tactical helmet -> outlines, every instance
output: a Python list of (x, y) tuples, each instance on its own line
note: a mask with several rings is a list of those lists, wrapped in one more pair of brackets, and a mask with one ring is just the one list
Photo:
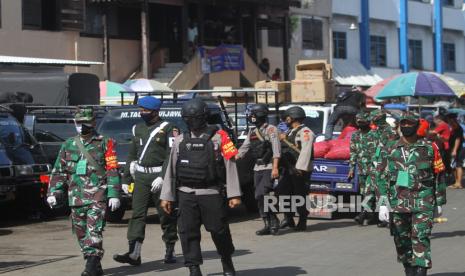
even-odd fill
[(78, 107), (78, 108), (75, 114), (75, 121), (78, 122), (90, 122), (94, 120), (95, 119), (95, 115), (92, 107)]
[(202, 100), (197, 98), (193, 98), (195, 99), (190, 100), (183, 105), (181, 112), (181, 116), (188, 126), (190, 130), (195, 130), (200, 129), (206, 126), (209, 113), (208, 107), (206, 103)]
[(304, 110), (304, 109), (299, 106), (293, 106), (286, 110), (284, 114), (284, 117), (289, 117), (295, 120), (304, 119), (306, 118), (306, 114)]
[(257, 118), (266, 118), (269, 112), (268, 107), (264, 104), (255, 104), (251, 106), (249, 110), (249, 116), (253, 115)]

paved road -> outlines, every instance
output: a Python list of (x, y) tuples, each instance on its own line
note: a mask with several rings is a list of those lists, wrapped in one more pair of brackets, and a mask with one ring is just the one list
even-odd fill
[[(403, 275), (402, 266), (396, 262), (394, 245), (387, 229), (379, 229), (375, 226), (365, 227), (356, 226), (349, 218), (329, 221), (311, 219), (308, 231), (303, 233), (286, 232), (277, 237), (256, 237), (254, 231), (261, 226), (260, 220), (241, 212), (234, 214), (231, 226), (236, 250), (234, 261), (239, 275), (291, 276), (296, 275), (390, 276)], [(31, 224), (18, 221), (1, 222), (10, 226), (0, 227), (0, 274), (11, 275), (80, 275), (84, 263), (80, 255), (67, 218), (62, 218), (51, 221)], [(449, 202), (443, 214), (450, 220), (446, 223), (435, 225), (432, 242), (433, 250), (433, 268), (428, 275), (443, 276), (465, 275), (465, 220), (463, 216), (465, 209), (465, 191), (450, 190), (448, 194)], [(106, 255), (103, 261), (106, 275), (187, 275), (187, 271), (182, 265), (182, 256), (178, 253), (178, 264), (164, 265), (161, 261), (164, 252), (161, 243), (159, 226), (155, 221), (156, 217), (151, 215), (151, 222), (147, 230), (147, 239), (142, 249), (143, 265), (139, 267), (122, 266), (112, 261), (111, 256), (117, 252), (123, 252), (127, 249), (126, 236), (126, 223), (108, 225), (105, 232), (105, 243)], [(221, 265), (211, 240), (207, 233), (203, 233), (204, 264), (202, 268), (204, 275), (221, 275)], [(176, 244), (177, 253), (181, 252), (180, 245)]]

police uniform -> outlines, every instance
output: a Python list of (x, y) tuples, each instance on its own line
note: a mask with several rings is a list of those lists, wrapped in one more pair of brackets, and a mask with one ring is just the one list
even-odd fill
[[(225, 207), (225, 200), (222, 194), (222, 178), (226, 183), (226, 194), (228, 198), (241, 197), (241, 191), (235, 162), (232, 157), (228, 159), (224, 157), (225, 152), (231, 149), (225, 149), (226, 144), (221, 141), (228, 135), (224, 132), (216, 132), (216, 129), (208, 128), (198, 136), (193, 133), (181, 135), (175, 138), (169, 158), (160, 199), (171, 202), (178, 201), (178, 228), (186, 267), (197, 266), (203, 263), (200, 245), (201, 234), (200, 229), (201, 223), (210, 232), (218, 252), (222, 258), (230, 258), (234, 250)], [(219, 167), (225, 166), (225, 177), (220, 176)]]
[[(64, 194), (68, 193), (68, 201), (71, 208), (71, 216), (72, 226), (84, 257), (87, 261), (85, 270), (81, 275), (104, 275), (100, 262), (104, 254), (103, 243), (103, 232), (105, 224), (105, 214), (107, 206), (107, 198), (113, 211), (120, 206), (119, 200), (121, 187), (118, 171), (118, 164), (113, 140), (96, 134), (92, 127), (88, 127), (88, 133), (79, 135), (65, 141), (60, 150), (52, 171), (49, 186), (47, 202), (53, 207), (57, 204), (57, 199), (64, 198)], [(83, 108), (76, 113), (76, 122), (90, 122), (94, 120), (93, 109)]]
[[(281, 184), (278, 191), (279, 195), (295, 195), (307, 198), (308, 190), (307, 186), (313, 167), (313, 148), (314, 134), (308, 127), (303, 124), (287, 131), (286, 136), (287, 143), (283, 141), (282, 144), (282, 157), (283, 163), (286, 169), (286, 178), (282, 186)], [(306, 220), (308, 215), (308, 211), (305, 204), (297, 209), (300, 218), (299, 220), (300, 228), (304, 228), (306, 224)], [(288, 219), (292, 219), (292, 214), (285, 214)]]
[[(262, 218), (266, 217), (264, 210), (264, 196), (270, 193), (273, 189), (272, 174), (271, 176), (273, 159), (281, 157), (281, 146), (279, 140), (277, 127), (264, 122), (264, 124), (258, 128), (254, 127), (250, 129), (247, 137), (239, 149), (238, 158), (243, 157), (250, 150), (256, 161), (254, 167), (254, 174), (255, 196), (258, 202), (259, 211)], [(256, 134), (258, 130), (260, 134)]]

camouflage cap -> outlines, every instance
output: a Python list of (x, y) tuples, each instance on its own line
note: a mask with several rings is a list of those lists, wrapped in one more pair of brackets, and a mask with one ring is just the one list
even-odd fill
[(366, 112), (362, 111), (358, 113), (357, 113), (356, 117), (356, 121), (369, 122), (371, 121), (371, 117), (369, 112)]
[(417, 114), (410, 112), (405, 112), (401, 114), (400, 118), (400, 122), (404, 121), (408, 121), (416, 123), (419, 122), (420, 118)]
[(78, 108), (75, 114), (75, 121), (78, 122), (89, 122), (96, 118), (93, 110), (93, 108), (89, 107), (78, 107)]

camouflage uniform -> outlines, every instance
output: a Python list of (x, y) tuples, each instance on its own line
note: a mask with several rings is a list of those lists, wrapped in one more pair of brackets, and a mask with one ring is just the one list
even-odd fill
[[(121, 189), (118, 171), (118, 164), (113, 140), (93, 133), (85, 141), (81, 136), (77, 136), (81, 141), (85, 148), (97, 163), (104, 170), (103, 174), (89, 162), (81, 152), (76, 144), (74, 136), (65, 141), (60, 150), (52, 172), (49, 187), (48, 195), (58, 198), (63, 198), (66, 190), (68, 194), (69, 205), (71, 208), (71, 216), (73, 231), (76, 235), (82, 251), (85, 257), (92, 256), (102, 257), (104, 253), (102, 242), (103, 238), (102, 234), (105, 224), (105, 214), (107, 203), (107, 198), (119, 198)], [(93, 118), (93, 114), (91, 109), (84, 109), (81, 115)]]
[[(368, 169), (371, 158), (368, 153), (367, 146), (368, 148), (367, 139), (370, 133), (363, 133), (360, 129), (352, 135), (350, 145), (350, 172), (355, 176), (355, 170), (357, 167), (357, 172), (360, 194), (363, 195), (366, 193), (366, 181), (368, 173)], [(370, 118), (369, 113), (362, 112), (357, 114), (356, 119), (358, 121), (363, 121), (370, 122)]]
[[(409, 144), (403, 138), (395, 142), (391, 142), (381, 152), (381, 161), (377, 168), (379, 192), (383, 200), (387, 199), (393, 212), (391, 216), (391, 231), (394, 237), (399, 262), (415, 267), (431, 268), (431, 258), (430, 237), (433, 224), (433, 212), (436, 206), (443, 206), (446, 202), (446, 184), (443, 180), (443, 172), (436, 174), (435, 165), (440, 159), (439, 154), (435, 154), (432, 143), (424, 139), (417, 140), (415, 143)], [(417, 116), (405, 115), (401, 119), (418, 120)]]
[[(377, 123), (377, 129), (371, 130), (367, 137), (367, 154), (371, 157), (371, 161), (367, 168), (367, 178), (365, 192), (364, 196), (371, 196), (374, 200), (379, 198), (380, 194), (378, 188), (376, 177), (376, 168), (377, 164), (381, 161), (381, 149), (387, 145), (389, 141), (396, 141), (399, 137), (396, 131), (392, 127), (388, 125), (385, 119), (386, 115), (385, 111), (381, 110), (376, 110), (370, 113), (373, 123)], [(374, 201), (371, 201), (373, 207), (374, 206)]]

